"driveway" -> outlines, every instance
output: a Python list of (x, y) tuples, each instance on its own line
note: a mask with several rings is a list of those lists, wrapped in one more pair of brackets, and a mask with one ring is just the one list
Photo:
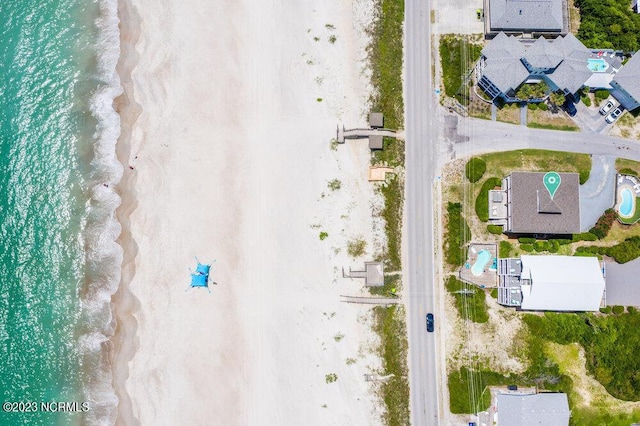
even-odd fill
[(615, 305), (632, 306), (640, 307), (640, 282), (637, 277), (640, 276), (640, 257), (624, 264), (620, 264), (613, 262), (605, 262), (606, 280), (606, 291), (605, 293), (606, 305), (611, 306)]
[(606, 209), (613, 207), (615, 200), (615, 186), (616, 174), (615, 163), (616, 157), (605, 155), (592, 155), (592, 166), (589, 178), (585, 184), (581, 185), (579, 189), (580, 197), (580, 214), (581, 232), (586, 232), (595, 225), (598, 219)]

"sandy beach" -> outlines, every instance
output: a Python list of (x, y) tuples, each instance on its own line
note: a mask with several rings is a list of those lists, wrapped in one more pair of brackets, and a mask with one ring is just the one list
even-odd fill
[[(372, 21), (371, 1), (283, 2), (186, 0), (182, 2), (134, 0), (132, 6), (120, 5), (123, 56), (119, 67), (126, 95), (118, 104), (124, 127), (117, 152), (126, 170), (120, 190), (124, 202), (117, 215), (124, 227), (120, 243), (126, 249), (122, 285), (114, 300), (117, 323), (113, 357), (114, 384), (119, 400), (117, 424), (169, 425), (184, 424), (249, 425), (380, 425), (381, 405), (363, 375), (379, 369), (381, 361), (370, 351), (376, 344), (369, 307), (342, 303), (339, 295), (362, 293), (363, 281), (342, 278), (341, 267), (361, 267), (382, 245), (383, 226), (371, 214), (381, 201), (366, 178), (369, 156), (366, 138), (330, 149), (337, 122), (358, 125), (366, 124), (368, 89), (364, 28)], [(196, 255), (204, 263), (213, 262), (211, 294), (203, 289), (187, 290)], [(367, 254), (355, 260), (347, 256), (347, 242), (356, 238), (367, 240)], [(339, 178), (342, 188), (331, 191), (326, 183)], [(336, 374), (336, 382), (327, 384), (327, 374)]]

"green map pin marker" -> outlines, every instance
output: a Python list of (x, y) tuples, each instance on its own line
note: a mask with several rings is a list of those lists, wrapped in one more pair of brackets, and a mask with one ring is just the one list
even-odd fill
[(559, 174), (555, 172), (549, 172), (544, 175), (543, 180), (544, 185), (548, 191), (552, 200), (561, 182), (561, 178)]

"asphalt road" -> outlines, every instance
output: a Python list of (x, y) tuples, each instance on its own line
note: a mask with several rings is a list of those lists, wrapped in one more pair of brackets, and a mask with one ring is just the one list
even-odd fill
[(432, 187), (437, 161), (437, 124), (434, 116), (436, 111), (431, 78), (430, 25), (430, 1), (405, 0), (405, 86), (406, 174), (405, 205), (406, 234), (405, 275), (407, 306), (407, 321), (409, 345), (410, 402), (413, 425), (438, 425), (438, 377), (436, 367), (436, 336), (438, 328), (438, 315), (435, 319), (436, 333), (426, 333), (426, 313), (435, 311), (433, 242)]

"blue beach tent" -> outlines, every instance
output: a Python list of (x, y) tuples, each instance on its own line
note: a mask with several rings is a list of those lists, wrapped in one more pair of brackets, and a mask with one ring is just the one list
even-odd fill
[(191, 273), (191, 283), (189, 288), (198, 287), (203, 287), (207, 289), (211, 293), (208, 286), (211, 264), (201, 264), (196, 257), (197, 266), (196, 271)]

